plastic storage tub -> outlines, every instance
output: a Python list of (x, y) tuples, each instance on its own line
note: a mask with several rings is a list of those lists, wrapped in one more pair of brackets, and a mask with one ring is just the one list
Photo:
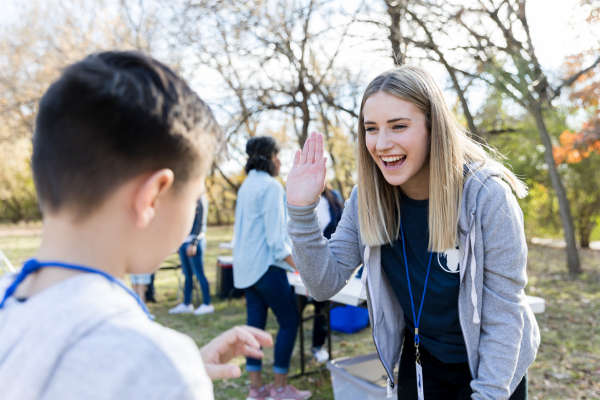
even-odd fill
[(349, 333), (353, 333), (365, 328), (369, 322), (368, 310), (365, 308), (348, 305), (340, 305), (331, 309), (330, 312), (331, 329), (340, 332)]
[[(326, 367), (330, 371), (334, 395), (335, 400), (387, 400), (387, 374), (376, 352), (368, 355), (341, 358), (333, 360), (327, 363)], [(392, 399), (397, 399), (397, 387), (394, 386)]]

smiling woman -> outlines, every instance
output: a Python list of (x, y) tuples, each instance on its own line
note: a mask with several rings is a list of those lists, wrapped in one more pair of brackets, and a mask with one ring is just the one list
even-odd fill
[[(398, 215), (400, 203), (399, 187), (405, 195), (416, 200), (429, 199), (429, 229), (433, 234), (429, 235), (429, 250), (440, 251), (454, 247), (457, 242), (457, 225), (459, 217), (465, 171), (476, 165), (480, 168), (489, 163), (499, 169), (502, 177), (509, 182), (519, 197), (526, 195), (526, 187), (511, 171), (491, 158), (480, 145), (471, 140), (455, 118), (445, 101), (443, 94), (429, 73), (418, 67), (407, 66), (382, 73), (371, 82), (364, 93), (358, 127), (358, 172), (360, 185), (358, 186), (360, 225), (361, 236), (367, 245), (380, 245), (399, 239), (400, 232)], [(404, 156), (406, 160), (397, 164), (386, 164), (382, 157)]]
[[(335, 234), (328, 240), (322, 237), (315, 211), (325, 177), (322, 135), (313, 133), (302, 152), (297, 152), (286, 184), (289, 216), (288, 232), (293, 244), (293, 257), (303, 281), (315, 300), (322, 301), (330, 298), (342, 289), (359, 266), (364, 265), (362, 279), (369, 308), (375, 346), (388, 376), (388, 398), (398, 382), (398, 399), (499, 399), (522, 400), (527, 398), (527, 370), (535, 358), (540, 339), (537, 323), (525, 300), (527, 247), (525, 242), (522, 213), (506, 180), (519, 197), (526, 194), (526, 187), (510, 171), (470, 138), (454, 117), (437, 85), (425, 70), (410, 65), (384, 72), (369, 84), (363, 97), (358, 125), (358, 184), (347, 203)], [(392, 370), (399, 361), (401, 365), (397, 382)]]

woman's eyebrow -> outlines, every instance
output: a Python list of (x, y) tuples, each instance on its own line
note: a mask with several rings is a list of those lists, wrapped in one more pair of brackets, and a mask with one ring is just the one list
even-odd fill
[(392, 123), (402, 120), (406, 120), (411, 121), (410, 118), (403, 117), (399, 117), (399, 118), (392, 119), (387, 121), (387, 123)]
[[(386, 122), (389, 123), (393, 123), (398, 121), (403, 120), (411, 121), (410, 118), (404, 117), (400, 117), (392, 119), (391, 119)], [(369, 121), (365, 121), (364, 124), (364, 125), (371, 124), (376, 124), (376, 122)]]

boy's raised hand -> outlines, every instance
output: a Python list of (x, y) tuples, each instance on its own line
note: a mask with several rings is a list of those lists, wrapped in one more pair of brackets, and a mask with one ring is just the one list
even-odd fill
[(227, 364), (231, 359), (237, 356), (242, 355), (254, 358), (263, 358), (263, 353), (260, 346), (270, 347), (274, 344), (271, 334), (262, 330), (248, 326), (237, 326), (224, 332), (203, 347), (200, 351), (207, 373), (211, 380), (229, 378), (236, 378), (242, 375), (239, 366), (232, 364)]
[(323, 134), (312, 132), (311, 136), (305, 143), (303, 151), (299, 150), (295, 154), (293, 166), (287, 178), (286, 189), (287, 201), (289, 205), (302, 207), (311, 205), (315, 203), (323, 191), (325, 184), (327, 158), (323, 156)]

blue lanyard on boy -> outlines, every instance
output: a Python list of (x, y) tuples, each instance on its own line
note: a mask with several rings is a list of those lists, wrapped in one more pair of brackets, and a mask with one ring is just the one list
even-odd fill
[(116, 284), (125, 290), (129, 294), (134, 297), (137, 302), (148, 316), (151, 320), (150, 314), (146, 306), (137, 294), (127, 287), (118, 279), (103, 271), (83, 266), (69, 264), (58, 262), (43, 262), (41, 263), (34, 259), (29, 259), (24, 265), (18, 276), (6, 291), (4, 297), (0, 303), (0, 309), (2, 309), (7, 299), (11, 297), (17, 289), (18, 285), (22, 283), (28, 275), (37, 271), (45, 267), (58, 267), (101, 275), (111, 282)]
[(415, 314), (415, 309), (409, 276), (409, 272), (406, 254), (406, 249), (402, 225), (400, 221), (401, 236), (403, 248), (403, 252), (406, 270), (410, 298), (414, 324), (415, 325), (414, 340), (414, 345), (416, 349), (416, 359), (417, 379), (418, 399), (420, 400), (424, 399), (423, 383), (419, 347), (420, 342), (419, 333), (419, 324), (424, 302), (433, 253), (431, 251), (423, 292), (422, 299), (419, 310), (418, 315)]

